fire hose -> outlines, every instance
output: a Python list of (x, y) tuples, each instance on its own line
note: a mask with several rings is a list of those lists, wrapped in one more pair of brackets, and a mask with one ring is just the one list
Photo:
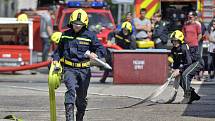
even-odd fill
[(18, 71), (29, 70), (38, 68), (48, 66), (50, 63), (50, 61), (47, 61), (43, 62), (31, 64), (21, 66), (17, 66), (13, 67), (15, 66), (7, 67), (2, 67), (0, 68), (0, 72), (13, 72)]
[(52, 61), (51, 66), (49, 72), (48, 80), (49, 92), (50, 108), (50, 115), (51, 121), (56, 121), (56, 104), (55, 93), (55, 89), (56, 89), (60, 86), (61, 82), (62, 70), (63, 70), (61, 65), (60, 62), (55, 63), (53, 62)]
[[(97, 108), (87, 108), (86, 111), (100, 110), (115, 109), (119, 109), (132, 108), (139, 105), (147, 102), (151, 102), (159, 104), (167, 104), (172, 103), (175, 99), (179, 85), (179, 79), (175, 79), (173, 82), (173, 88), (174, 90), (173, 95), (170, 96), (169, 100), (165, 101), (153, 101), (152, 99), (157, 97), (166, 89), (169, 84), (174, 78), (171, 76), (170, 76), (165, 83), (152, 92), (150, 95), (145, 98), (136, 97), (128, 96), (117, 96), (105, 94), (95, 93), (90, 93), (91, 95), (106, 96), (123, 97), (133, 98), (136, 99), (140, 99), (140, 101), (136, 103), (127, 106), (117, 107)], [(58, 86), (59, 88), (60, 83), (60, 80), (58, 80), (55, 78), (50, 78), (50, 76), (49, 77), (49, 91), (47, 90), (35, 88), (27, 87), (12, 86), (4, 85), (0, 85), (0, 87), (6, 87), (13, 88), (30, 90), (34, 91), (49, 92), (50, 104), (50, 111), (51, 121), (56, 121), (56, 110), (55, 93), (55, 88), (56, 90)], [(57, 72), (61, 72), (61, 70), (57, 71), (54, 72), (54, 70), (57, 68), (52, 68), (51, 66), (50, 70), (52, 70), (49, 74), (51, 75), (56, 74), (56, 75), (54, 76), (59, 77), (58, 75), (59, 73)], [(64, 91), (57, 91), (57, 93), (64, 93)], [(19, 120), (17, 121), (21, 121), (23, 120)], [(60, 78), (57, 79), (61, 79), (61, 76)], [(54, 73), (52, 73), (53, 71)]]
[(123, 50), (121, 47), (115, 44), (103, 44), (104, 47), (109, 48), (115, 49), (118, 50)]
[[(21, 66), (17, 66), (13, 67), (15, 66), (5, 67), (0, 67), (0, 72), (12, 72), (19, 71), (30, 70), (42, 67), (48, 66), (50, 63), (50, 61), (46, 61), (44, 62), (43, 62), (31, 64)], [(108, 48), (112, 48), (117, 50), (121, 50), (123, 49), (119, 46), (115, 44), (107, 45), (109, 44), (104, 44), (104, 47)]]

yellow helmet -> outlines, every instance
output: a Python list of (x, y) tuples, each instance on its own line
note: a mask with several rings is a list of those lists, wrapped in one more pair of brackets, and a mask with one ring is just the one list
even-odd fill
[(70, 25), (73, 23), (79, 24), (83, 24), (87, 26), (88, 26), (88, 23), (89, 21), (87, 13), (82, 9), (78, 9), (76, 10), (72, 13), (70, 17), (69, 24)]
[(51, 39), (54, 43), (58, 44), (60, 41), (62, 34), (61, 32), (55, 32), (51, 35)]
[(130, 31), (128, 32), (132, 32), (132, 26), (130, 22), (123, 22), (122, 27), (121, 25), (121, 29), (125, 29), (124, 28), (128, 30)]
[(25, 22), (28, 21), (28, 16), (25, 14), (21, 14), (17, 17), (17, 21)]
[(170, 39), (173, 40), (177, 40), (181, 42), (182, 43), (184, 43), (184, 35), (180, 30), (176, 30), (170, 35)]
[(61, 62), (53, 63), (52, 61), (51, 66), (49, 72), (48, 81), (49, 87), (51, 87), (56, 89), (60, 86), (61, 82), (62, 68), (61, 64), (59, 63)]

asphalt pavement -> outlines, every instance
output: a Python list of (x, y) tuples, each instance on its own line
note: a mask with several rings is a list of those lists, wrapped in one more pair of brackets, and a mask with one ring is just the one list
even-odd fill
[[(110, 77), (105, 84), (101, 84), (98, 77), (93, 77), (90, 84), (88, 98), (88, 104), (86, 113), (84, 121), (215, 121), (215, 83), (213, 82), (193, 81), (193, 86), (200, 95), (201, 99), (188, 105), (186, 104), (177, 104), (183, 97), (183, 93), (180, 87), (179, 92), (175, 102), (172, 104), (157, 104), (150, 102), (144, 103), (131, 108), (116, 109), (118, 108), (125, 107), (136, 103), (140, 101), (152, 93), (152, 92), (161, 85), (137, 84), (123, 84), (117, 85), (112, 83), (112, 78)], [(49, 101), (48, 90), (47, 77), (48, 77), (46, 68), (39, 71), (35, 70), (33, 71), (37, 73), (33, 75), (31, 71), (27, 71), (17, 72), (15, 74), (9, 73), (4, 73), (0, 74), (0, 121), (6, 121), (1, 119), (7, 115), (13, 114), (18, 117), (22, 117), (26, 121), (49, 121)], [(63, 83), (56, 91), (57, 115), (57, 121), (65, 121), (64, 106), (63, 104), (64, 100), (64, 93), (66, 89)], [(172, 91), (172, 85), (169, 85), (165, 91), (159, 96), (155, 100), (165, 99), (169, 98)]]

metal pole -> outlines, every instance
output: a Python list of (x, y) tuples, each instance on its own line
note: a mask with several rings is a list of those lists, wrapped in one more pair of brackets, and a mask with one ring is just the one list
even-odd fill
[(130, 8), (131, 6), (129, 3), (128, 6), (127, 11), (130, 12), (132, 12), (130, 10), (132, 9)]
[(119, 25), (121, 22), (121, 8), (122, 8), (121, 4), (118, 4), (118, 19), (117, 24)]
[(123, 4), (123, 14), (124, 16), (127, 12), (127, 4)]
[(30, 64), (34, 63), (33, 62), (33, 22), (31, 21), (29, 21), (29, 43), (30, 57)]

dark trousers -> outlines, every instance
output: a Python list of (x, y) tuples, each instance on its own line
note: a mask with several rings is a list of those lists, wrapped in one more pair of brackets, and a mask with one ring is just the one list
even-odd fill
[(91, 74), (90, 68), (69, 68), (65, 67), (64, 70), (65, 71), (64, 76), (64, 82), (66, 86), (67, 90), (67, 92), (65, 94), (65, 105), (70, 104), (75, 104), (77, 108), (77, 111), (80, 112), (84, 113), (87, 105), (87, 91), (89, 86)]
[(214, 74), (212, 76), (211, 71), (214, 71), (213, 73), (215, 73), (215, 57), (215, 53), (208, 53), (208, 72), (210, 77), (212, 78), (214, 75)]
[(48, 57), (48, 54), (50, 49), (51, 43), (49, 38), (41, 38), (42, 40), (42, 44), (43, 48), (42, 53), (42, 61), (46, 61)]
[(200, 72), (203, 67), (203, 63), (201, 61), (197, 61), (195, 62), (185, 69), (181, 75), (181, 79), (180, 83), (181, 87), (185, 90), (184, 91), (190, 90), (192, 78), (197, 74)]
[[(112, 68), (113, 66), (113, 64), (112, 59), (113, 59), (111, 50), (109, 50), (108, 48), (106, 49), (107, 55), (105, 57), (106, 63), (108, 63)], [(100, 81), (101, 83), (105, 83), (105, 81), (109, 75), (110, 72), (111, 74), (112, 70), (105, 69), (102, 77)]]

